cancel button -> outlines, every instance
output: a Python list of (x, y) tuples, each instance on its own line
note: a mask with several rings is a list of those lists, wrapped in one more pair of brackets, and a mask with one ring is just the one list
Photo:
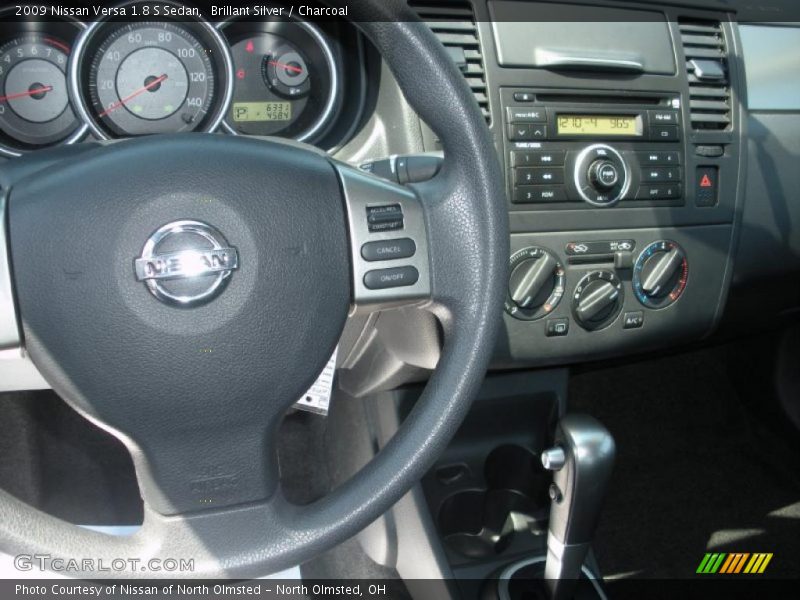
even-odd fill
[(369, 289), (375, 290), (414, 285), (418, 280), (419, 274), (416, 268), (409, 266), (401, 267), (369, 271), (364, 275), (364, 284)]
[(364, 259), (368, 261), (377, 261), (407, 258), (413, 256), (416, 251), (416, 246), (413, 240), (408, 238), (400, 238), (402, 239), (385, 240), (365, 243), (361, 249), (361, 254)]

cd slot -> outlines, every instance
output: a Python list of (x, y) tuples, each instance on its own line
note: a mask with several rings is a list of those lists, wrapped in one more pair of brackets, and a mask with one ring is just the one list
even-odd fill
[(599, 104), (612, 105), (651, 105), (653, 106), (666, 105), (668, 100), (660, 97), (646, 96), (626, 96), (622, 97), (591, 94), (563, 94), (541, 93), (536, 95), (537, 101), (542, 103), (577, 104), (590, 104), (595, 105)]

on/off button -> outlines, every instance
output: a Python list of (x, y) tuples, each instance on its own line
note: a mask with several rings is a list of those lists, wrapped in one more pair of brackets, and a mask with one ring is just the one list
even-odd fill
[(368, 289), (377, 290), (391, 288), (410, 286), (415, 284), (418, 280), (419, 274), (416, 268), (410, 266), (375, 270), (366, 273), (363, 280), (365, 285)]

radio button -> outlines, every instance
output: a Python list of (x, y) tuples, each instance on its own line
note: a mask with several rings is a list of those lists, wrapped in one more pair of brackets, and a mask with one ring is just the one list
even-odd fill
[(678, 111), (668, 111), (653, 110), (649, 111), (650, 123), (652, 125), (679, 125), (679, 115)]
[(663, 185), (643, 186), (638, 191), (636, 198), (642, 200), (653, 200), (676, 199), (681, 197), (681, 188), (680, 184), (667, 184)]
[(662, 167), (658, 168), (646, 168), (642, 170), (642, 182), (663, 182), (680, 181), (681, 177), (681, 169), (678, 167), (671, 168), (667, 167)]
[(523, 141), (532, 139), (531, 125), (527, 124), (509, 124), (507, 127), (508, 140), (513, 141)]
[(518, 185), (537, 185), (560, 184), (564, 183), (564, 168), (516, 168), (514, 171), (514, 183)]
[(519, 102), (534, 102), (534, 94), (530, 92), (514, 92), (513, 97), (514, 101)]
[(508, 139), (511, 141), (531, 141), (545, 139), (547, 138), (547, 126), (544, 124), (518, 123), (516, 124), (508, 124)]
[(665, 142), (668, 141), (679, 141), (679, 128), (675, 125), (650, 125), (650, 137), (652, 140)]
[(680, 164), (680, 153), (677, 151), (658, 151), (652, 152), (640, 151), (636, 153), (639, 161), (643, 167), (654, 166), (676, 166)]
[(566, 194), (564, 188), (559, 186), (527, 185), (529, 186), (516, 186), (514, 189), (514, 194), (513, 203), (538, 203), (563, 202), (567, 200)]
[(542, 123), (547, 121), (546, 108), (515, 107), (506, 107), (507, 119), (508, 123)]
[(514, 151), (512, 154), (512, 166), (519, 167), (552, 166), (562, 166), (564, 163), (566, 151)]

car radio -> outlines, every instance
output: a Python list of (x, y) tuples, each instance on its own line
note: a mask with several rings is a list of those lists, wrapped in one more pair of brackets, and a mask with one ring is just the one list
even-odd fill
[(634, 97), (602, 95), (595, 93), (555, 93), (551, 90), (540, 92), (528, 89), (502, 88), (501, 92), (510, 202), (522, 208), (570, 208), (683, 204), (683, 146), (679, 96), (638, 95)]

